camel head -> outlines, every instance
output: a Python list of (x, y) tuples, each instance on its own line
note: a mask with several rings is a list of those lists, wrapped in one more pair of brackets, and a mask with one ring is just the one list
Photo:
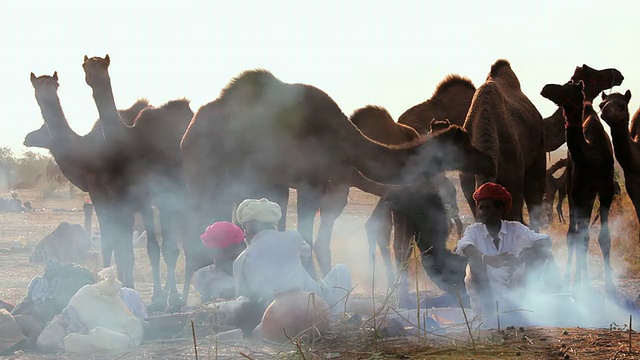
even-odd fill
[(602, 101), (599, 105), (600, 109), (602, 110), (601, 117), (611, 128), (621, 126), (627, 128), (629, 123), (629, 114), (628, 105), (631, 98), (631, 93), (629, 89), (624, 94), (618, 93), (614, 93), (607, 95), (603, 92), (602, 95)]
[(33, 72), (30, 74), (31, 78), (31, 82), (35, 92), (36, 99), (41, 100), (53, 100), (58, 101), (57, 91), (59, 86), (57, 71), (51, 76), (43, 75), (38, 77), (37, 78)]
[(23, 144), (27, 147), (35, 147), (39, 148), (50, 149), (52, 142), (52, 137), (50, 133), (46, 124), (43, 124), (42, 127), (27, 134), (24, 140)]
[(94, 57), (90, 58), (85, 55), (84, 57), (83, 68), (85, 72), (85, 80), (88, 85), (92, 87), (96, 85), (104, 84), (106, 82), (110, 81), (108, 70), (110, 63), (110, 59), (108, 53), (104, 58), (98, 57)]
[(458, 170), (484, 176), (490, 177), (495, 176), (495, 166), (490, 156), (484, 153), (472, 145), (470, 135), (462, 127), (455, 125), (450, 125), (447, 128), (430, 133), (425, 144), (432, 144), (426, 147), (433, 161), (440, 171), (451, 170)]
[(548, 84), (544, 86), (540, 94), (553, 102), (564, 110), (565, 117), (567, 117), (567, 121), (571, 120), (567, 115), (577, 111), (582, 111), (584, 104), (585, 96), (583, 91), (584, 87), (584, 83), (580, 81), (577, 83), (570, 81), (563, 85), (553, 84)]
[(571, 79), (574, 82), (583, 81), (585, 97), (588, 101), (593, 101), (599, 93), (612, 87), (621, 85), (624, 78), (619, 70), (612, 68), (597, 70), (590, 67), (585, 64), (580, 67), (577, 66)]

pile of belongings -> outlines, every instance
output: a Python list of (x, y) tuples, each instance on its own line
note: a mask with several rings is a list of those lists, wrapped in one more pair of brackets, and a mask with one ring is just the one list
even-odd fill
[(62, 265), (54, 260), (49, 260), (46, 265), (44, 275), (33, 278), (28, 287), (28, 294), (16, 307), (1, 301), (0, 318), (0, 354), (16, 350), (35, 347), (37, 338), (42, 328), (66, 307), (75, 293), (84, 286), (95, 282), (93, 274), (86, 268), (72, 264)]
[(147, 316), (143, 306), (133, 306), (131, 311), (123, 301), (121, 295), (137, 304), (142, 303), (136, 292), (130, 289), (122, 291), (122, 283), (116, 279), (117, 275), (114, 267), (102, 269), (99, 275), (102, 279), (97, 283), (84, 286), (69, 300), (69, 305), (46, 326), (38, 338), (37, 343), (39, 349), (46, 352), (55, 352), (64, 350), (68, 352), (87, 354), (102, 351), (122, 350), (131, 347), (139, 346), (143, 336), (143, 321), (135, 315), (142, 317)]
[(61, 264), (55, 260), (48, 259), (44, 275), (33, 278), (28, 287), (28, 295), (16, 306), (0, 301), (0, 354), (6, 354), (17, 350), (32, 349), (36, 348), (44, 352), (60, 352), (91, 353), (103, 350), (116, 350), (139, 345), (142, 338), (143, 319), (147, 317), (146, 307), (139, 294), (133, 289), (123, 288), (121, 283), (116, 280), (116, 272), (114, 268), (105, 269), (99, 273), (101, 280), (97, 284), (91, 271), (75, 264)]

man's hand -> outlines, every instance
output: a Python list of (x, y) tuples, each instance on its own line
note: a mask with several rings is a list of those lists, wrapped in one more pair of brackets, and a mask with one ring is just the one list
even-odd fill
[(519, 259), (512, 254), (506, 253), (502, 253), (498, 255), (492, 256), (484, 255), (484, 263), (494, 268), (500, 268), (506, 266), (515, 266), (520, 262)]

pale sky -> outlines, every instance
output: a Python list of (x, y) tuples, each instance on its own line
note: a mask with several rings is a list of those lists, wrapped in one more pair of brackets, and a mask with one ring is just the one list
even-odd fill
[(556, 107), (538, 94), (546, 83), (566, 83), (576, 66), (585, 63), (594, 68), (617, 67), (625, 77), (624, 83), (613, 91), (632, 91), (631, 113), (640, 105), (640, 50), (638, 46), (640, 2), (636, 1), (449, 1), (203, 1), (20, 1), (6, 0), (1, 3), (3, 18), (0, 22), (2, 64), (0, 70), (2, 93), (0, 100), (5, 116), (0, 122), (0, 146), (10, 146), (18, 154), (27, 149), (21, 143), (28, 132), (41, 126), (43, 122), (29, 79), (30, 72), (40, 75), (59, 71), (61, 104), (71, 125), (80, 135), (88, 132), (98, 115), (81, 66), (84, 56), (111, 56), (110, 72), (117, 106), (126, 109), (138, 98), (146, 96), (154, 106), (182, 96), (191, 99), (193, 110), (214, 99), (230, 79), (246, 69), (266, 68), (283, 81), (311, 84), (327, 92), (348, 116), (355, 109), (370, 104), (385, 106), (395, 119), (408, 108), (430, 97), (437, 83), (451, 72), (470, 77), (477, 87), (483, 83), (492, 63), (501, 57), (509, 60), (525, 91), (544, 117), (550, 115)]

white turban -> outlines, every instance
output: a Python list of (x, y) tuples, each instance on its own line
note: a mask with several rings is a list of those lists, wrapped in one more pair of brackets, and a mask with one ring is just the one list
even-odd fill
[(282, 215), (281, 209), (279, 205), (264, 198), (259, 200), (255, 199), (247, 199), (240, 203), (236, 212), (236, 219), (239, 224), (243, 225), (252, 220), (267, 223), (277, 223), (280, 219)]

